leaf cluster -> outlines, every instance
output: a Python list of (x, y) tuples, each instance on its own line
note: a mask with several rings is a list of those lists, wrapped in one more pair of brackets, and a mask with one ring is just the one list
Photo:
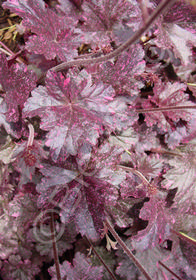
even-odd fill
[[(3, 3), (3, 9), (9, 9), (10, 13), (21, 17), (21, 24), (17, 27), (23, 37), (23, 43), (17, 42), (20, 51), (15, 54), (4, 49), (5, 45), (1, 42), (0, 65), (0, 265), (2, 280), (33, 279), (98, 279), (156, 279), (192, 279), (196, 277), (195, 254), (189, 254), (190, 244), (195, 247), (196, 179), (196, 112), (196, 58), (195, 5), (193, 1), (123, 0), (62, 0), (54, 1), (32, 0), (8, 0)], [(128, 256), (121, 252), (121, 246)]]

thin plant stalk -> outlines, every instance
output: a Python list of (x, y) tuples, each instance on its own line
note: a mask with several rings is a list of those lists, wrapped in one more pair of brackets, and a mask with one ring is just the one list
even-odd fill
[(145, 277), (148, 280), (153, 280), (144, 268), (130, 250), (119, 236), (116, 231), (115, 231), (108, 218), (107, 217), (105, 223), (108, 229), (116, 240), (120, 246), (127, 255), (133, 262), (139, 270)]
[(29, 130), (29, 134), (27, 146), (28, 147), (33, 145), (34, 137), (34, 129), (33, 125), (29, 123), (28, 126)]
[[(0, 41), (0, 46), (1, 44), (2, 48), (0, 48), (0, 51), (3, 52), (11, 57), (15, 57), (17, 55), (13, 52), (11, 52), (13, 51), (9, 49), (4, 43)], [(24, 63), (22, 59), (18, 57), (17, 56), (16, 61), (20, 63)]]
[(50, 225), (52, 238), (53, 252), (55, 265), (56, 273), (57, 280), (61, 280), (60, 265), (59, 266), (58, 251), (56, 243), (55, 234), (54, 217), (52, 212), (51, 214)]
[(111, 277), (111, 279), (116, 280), (117, 280), (115, 276), (108, 266), (107, 265), (102, 258), (98, 253), (94, 247), (91, 241), (86, 237), (84, 238), (87, 240), (93, 251), (97, 257), (106, 269), (110, 275)]
[(144, 113), (159, 112), (164, 112), (172, 110), (190, 109), (196, 109), (196, 105), (191, 105), (187, 106), (172, 106), (164, 107), (144, 109), (136, 109), (136, 112), (139, 113)]
[(122, 170), (130, 171), (136, 175), (141, 179), (144, 184), (150, 185), (149, 181), (148, 181), (142, 173), (137, 170), (133, 169), (134, 168), (124, 166), (122, 165), (118, 165), (118, 167), (124, 169)]
[(183, 155), (176, 152), (170, 151), (164, 149), (156, 148), (151, 148), (150, 152), (151, 151), (153, 153), (164, 154), (174, 156), (181, 158), (183, 157)]
[(1, 46), (0, 48), (0, 52), (4, 53), (9, 56), (12, 55), (6, 50), (4, 50)]
[(8, 54), (9, 56), (14, 55), (14, 54), (4, 43), (0, 41), (0, 45), (10, 54)]
[(144, 32), (146, 32), (159, 16), (165, 12), (176, 0), (163, 0), (158, 6), (146, 22), (144, 26), (143, 26), (137, 31), (136, 31), (132, 37), (128, 39), (125, 43), (118, 47), (117, 49), (110, 53), (100, 57), (92, 59), (81, 59), (64, 62), (56, 66), (51, 68), (50, 70), (57, 72), (71, 67), (78, 66), (92, 65), (92, 64), (104, 62), (113, 58), (119, 55), (120, 54), (133, 44), (137, 42), (140, 38)]
[(157, 262), (162, 266), (174, 276), (179, 280), (184, 280), (181, 278), (169, 268), (164, 264), (160, 261)]

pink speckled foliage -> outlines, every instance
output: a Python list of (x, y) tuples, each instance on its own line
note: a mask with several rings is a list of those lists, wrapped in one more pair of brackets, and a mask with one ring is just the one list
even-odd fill
[(0, 81), (2, 88), (6, 93), (4, 101), (6, 103), (7, 107), (6, 117), (9, 122), (17, 122), (19, 118), (19, 107), (21, 112), (22, 108), (23, 109), (25, 101), (27, 100), (31, 91), (35, 88), (36, 84), (36, 75), (31, 71), (27, 70), (27, 67), (20, 65), (13, 65), (9, 66), (9, 65), (4, 54), (0, 54), (0, 61), (1, 64), (0, 69)]
[[(16, 55), (4, 49), (4, 40), (1, 45), (0, 66), (0, 280), (45, 280), (112, 279), (127, 280), (144, 279), (167, 280), (180, 279), (189, 280), (196, 279), (195, 255), (196, 189), (196, 113), (196, 58), (195, 1), (148, 0), (6, 0), (1, 7), (10, 10), (10, 18), (20, 17), (20, 26), (15, 30), (22, 30), (23, 34), (14, 38), (19, 51)], [(165, 14), (159, 8), (167, 7)]]

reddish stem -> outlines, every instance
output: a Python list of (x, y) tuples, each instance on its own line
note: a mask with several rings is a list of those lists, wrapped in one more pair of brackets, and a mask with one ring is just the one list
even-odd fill
[(182, 155), (176, 152), (169, 151), (164, 149), (156, 148), (151, 148), (150, 152), (151, 151), (153, 153), (166, 154), (179, 157), (180, 158), (182, 158)]
[(4, 43), (0, 41), (0, 45), (10, 54), (8, 55), (14, 55), (14, 54)]
[[(12, 50), (7, 47), (4, 43), (0, 41), (0, 45), (6, 50), (5, 53), (10, 56), (14, 57), (17, 55), (13, 52), (12, 51)], [(16, 59), (19, 63), (23, 63), (22, 59), (17, 57)], [(3, 52), (3, 49), (0, 50)]]
[(107, 217), (105, 223), (107, 227), (111, 233), (123, 250), (141, 272), (145, 277), (148, 280), (153, 280), (144, 268), (133, 254), (129, 248), (127, 246), (122, 240), (112, 226), (109, 220), (108, 221)]
[(58, 251), (56, 243), (55, 234), (54, 219), (53, 213), (51, 213), (51, 220), (50, 224), (52, 237), (52, 241), (53, 249), (54, 259), (56, 271), (56, 274), (57, 280), (61, 280), (60, 266), (59, 263), (58, 255)]
[(130, 171), (136, 175), (141, 179), (144, 184), (150, 185), (150, 184), (143, 174), (139, 171), (134, 169), (135, 168), (128, 167), (121, 165), (117, 165), (117, 167), (124, 169), (122, 170)]
[(136, 112), (139, 113), (144, 113), (157, 112), (161, 111), (162, 112), (173, 110), (189, 109), (196, 109), (196, 105), (190, 105), (188, 106), (172, 106), (164, 107), (144, 109), (136, 109)]
[(160, 261), (157, 262), (161, 265), (174, 276), (179, 280), (184, 280), (181, 278), (169, 268), (164, 264)]
[(106, 269), (110, 275), (111, 277), (111, 279), (116, 280), (117, 280), (115, 276), (108, 266), (107, 265), (102, 258), (98, 253), (91, 242), (87, 237), (84, 238), (87, 240), (91, 247), (93, 251), (97, 257)]
[(91, 64), (99, 63), (104, 62), (113, 58), (117, 56), (124, 51), (131, 45), (135, 43), (140, 39), (141, 35), (149, 29), (149, 28), (159, 16), (165, 12), (176, 0), (163, 0), (158, 6), (147, 21), (146, 20), (145, 26), (141, 27), (142, 28), (137, 31), (136, 31), (132, 37), (127, 40), (127, 41), (112, 52), (101, 57), (96, 58), (92, 59), (81, 59), (65, 62), (62, 63), (50, 69), (51, 70), (57, 72), (71, 67), (78, 66), (83, 66)]

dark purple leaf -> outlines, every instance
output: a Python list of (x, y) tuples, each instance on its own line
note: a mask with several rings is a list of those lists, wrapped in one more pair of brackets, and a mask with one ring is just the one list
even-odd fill
[[(196, 19), (196, 17), (194, 9), (192, 5), (187, 2), (190, 0), (186, 1), (181, 0), (179, 1), (173, 5), (172, 9), (167, 12), (164, 16), (164, 21), (168, 23), (189, 24), (194, 23)], [(153, 0), (153, 2), (155, 2), (157, 4), (161, 2), (161, 0)]]
[[(162, 48), (162, 54), (165, 48), (173, 50), (176, 58), (180, 58), (182, 66), (186, 66), (190, 64), (192, 55), (192, 47), (196, 44), (195, 27), (196, 17), (194, 8), (189, 4), (182, 0), (174, 4), (172, 9), (168, 10), (164, 17), (159, 21), (156, 32), (155, 31), (156, 36), (154, 41), (158, 46)], [(172, 61), (172, 54), (169, 59)], [(153, 2), (159, 3), (160, 0)]]
[(42, 145), (42, 143), (37, 141), (38, 140), (34, 140), (33, 144), (31, 146), (27, 146), (26, 142), (16, 144), (12, 154), (12, 162), (14, 159), (13, 166), (14, 164), (16, 170), (21, 173), (20, 185), (21, 184), (27, 183), (29, 180), (33, 180), (32, 179), (35, 174), (35, 169), (38, 168), (42, 167), (41, 162), (42, 160), (47, 158), (47, 153), (43, 150)]
[[(179, 121), (181, 119), (189, 122), (192, 116), (192, 110), (184, 108), (175, 110), (169, 110), (161, 111), (162, 106), (164, 108), (186, 106), (190, 106), (195, 104), (188, 100), (188, 95), (184, 91), (186, 90), (186, 86), (184, 84), (176, 82), (172, 84), (172, 83), (163, 84), (160, 81), (155, 83), (153, 90), (154, 94), (153, 96), (148, 96), (148, 99), (142, 102), (142, 107), (146, 109), (152, 110), (152, 111), (145, 113), (145, 119), (147, 126), (152, 126), (156, 124), (161, 130), (160, 132), (165, 132), (174, 126), (175, 126), (175, 122)], [(153, 111), (153, 108), (160, 108), (160, 111)]]
[[(78, 155), (77, 159), (79, 171), (84, 175), (87, 176), (93, 176), (104, 181), (109, 183), (115, 186), (118, 186), (120, 182), (124, 179), (125, 179), (125, 172), (121, 170), (119, 170), (118, 165), (121, 161), (121, 156), (123, 152), (123, 149), (115, 146), (111, 147), (107, 142), (99, 147), (99, 150), (95, 145), (91, 151), (90, 155), (87, 157), (84, 156), (84, 149), (80, 150), (80, 152)], [(107, 198), (108, 196), (109, 198), (109, 192), (108, 194)]]
[(98, 30), (109, 31), (113, 29), (122, 30), (122, 27), (135, 27), (139, 25), (140, 19), (139, 10), (137, 2), (135, 1), (111, 0), (85, 0), (82, 6), (84, 10), (84, 14), (87, 18), (86, 24), (88, 29), (92, 31)]
[[(27, 100), (24, 110), (25, 116), (31, 117), (36, 115), (40, 116), (42, 121), (41, 128), (45, 130), (49, 130), (47, 137), (46, 145), (55, 151), (54, 157), (55, 161), (64, 145), (68, 154), (75, 155), (80, 146), (87, 142), (91, 145), (95, 145), (98, 137), (104, 130), (104, 126), (110, 131), (117, 129), (124, 129), (132, 124), (132, 122), (136, 120), (137, 116), (133, 111), (129, 112), (127, 106), (127, 98), (120, 97), (113, 99), (114, 91), (112, 87), (102, 84), (92, 85), (90, 75), (85, 78), (81, 76), (75, 77), (72, 76), (65, 79), (62, 74), (49, 72), (46, 79), (46, 87), (40, 86), (32, 92), (32, 97)], [(130, 116), (129, 120), (127, 116)]]
[(74, 41), (74, 34), (71, 30), (72, 25), (76, 22), (70, 18), (72, 17), (67, 18), (58, 15), (53, 11), (49, 8), (47, 8), (43, 0), (28, 0), (22, 1), (18, 0), (14, 2), (10, 0), (3, 4), (4, 8), (7, 8), (18, 15), (23, 18), (23, 26), (29, 28), (32, 32), (37, 34), (30, 37), (26, 45), (26, 49), (37, 54), (44, 54), (47, 59), (53, 59), (57, 56), (62, 60), (68, 60), (76, 56), (77, 56), (77, 47), (80, 43)]
[(176, 206), (177, 204), (179, 211), (180, 209), (184, 212), (188, 212), (192, 208), (194, 209), (196, 205), (195, 200), (196, 202), (196, 195), (195, 180), (196, 176), (195, 159), (196, 147), (193, 141), (193, 144), (185, 145), (187, 146), (182, 146), (178, 153), (179, 153), (179, 157), (177, 156), (169, 160), (169, 163), (171, 167), (164, 175), (165, 180), (162, 182), (162, 186), (166, 187), (168, 189), (173, 189), (178, 188), (174, 201)]
[[(37, 191), (41, 194), (38, 201), (38, 206), (41, 207), (46, 204), (55, 206), (59, 203), (64, 203), (68, 194), (69, 189), (67, 185), (67, 183), (68, 183), (74, 180), (74, 179), (78, 174), (78, 172), (76, 171), (69, 170), (62, 168), (45, 164), (43, 164), (41, 169), (40, 170), (41, 172), (44, 176), (41, 181), (36, 187)], [(64, 192), (63, 193), (62, 197), (60, 197), (61, 192)], [(65, 198), (65, 200), (62, 199)]]
[[(78, 233), (79, 231), (82, 236), (85, 236), (94, 242), (98, 242), (96, 241), (100, 240), (100, 234), (96, 231), (94, 223), (93, 218), (88, 208), (88, 205), (85, 197), (82, 198), (84, 199), (81, 199), (79, 207), (76, 209), (74, 217), (74, 220)], [(96, 216), (99, 217), (99, 213), (96, 213)], [(104, 228), (99, 229), (100, 230)]]
[(170, 222), (171, 217), (168, 213), (168, 209), (166, 209), (164, 205), (164, 201), (156, 197), (151, 197), (149, 202), (146, 202), (140, 212), (140, 219), (145, 220), (149, 221), (147, 227), (143, 230), (139, 231), (137, 235), (132, 238), (132, 244), (134, 248), (143, 251), (156, 246), (158, 244), (160, 244), (169, 237), (170, 233), (171, 221)]
[[(73, 280), (83, 279), (84, 280), (101, 280), (102, 278), (103, 267), (97, 267), (92, 265), (91, 259), (86, 257), (85, 255), (80, 253), (81, 252), (77, 252), (73, 261), (73, 265), (67, 261), (64, 261), (62, 265), (60, 265), (61, 275), (62, 279)], [(49, 269), (49, 271), (52, 277), (52, 280), (57, 280), (55, 270), (55, 268), (53, 267)]]
[(117, 275), (118, 275), (124, 279), (130, 280), (137, 279), (139, 274), (139, 273), (137, 269), (130, 259), (129, 259), (125, 253), (120, 250), (119, 249), (116, 253), (116, 254), (118, 257), (118, 265), (116, 269), (116, 271)]
[(143, 72), (145, 68), (144, 53), (141, 47), (137, 45), (128, 52), (118, 57), (115, 63), (109, 61), (101, 65), (100, 66), (98, 72), (95, 77), (100, 81), (100, 76), (103, 82), (112, 85), (118, 95), (123, 93), (131, 95), (138, 95), (138, 88), (143, 87), (143, 84), (137, 81), (137, 77)]
[(148, 157), (144, 154), (130, 152), (126, 153), (122, 156), (122, 163), (121, 168), (127, 171), (126, 179), (121, 184), (121, 190), (120, 190), (122, 198), (126, 198), (130, 196), (137, 198), (144, 198), (149, 195), (155, 194), (157, 191), (157, 184), (158, 178), (161, 173), (162, 169), (162, 160), (158, 157)]
[(105, 199), (106, 191), (110, 186), (109, 184), (103, 181), (96, 178), (90, 177), (86, 177), (85, 180), (86, 185), (85, 186), (85, 191), (89, 212), (91, 213), (96, 230), (97, 230), (100, 234), (103, 228), (103, 223), (105, 219), (104, 208), (105, 210)]
[(10, 122), (17, 122), (19, 119), (19, 111), (18, 107), (23, 108), (25, 102), (29, 96), (30, 92), (36, 87), (36, 75), (30, 71), (23, 65), (18, 65), (20, 64), (10, 66), (9, 68), (5, 55), (1, 53), (0, 56), (0, 82), (4, 91), (6, 92), (5, 99), (4, 99), (7, 105), (6, 119)]

